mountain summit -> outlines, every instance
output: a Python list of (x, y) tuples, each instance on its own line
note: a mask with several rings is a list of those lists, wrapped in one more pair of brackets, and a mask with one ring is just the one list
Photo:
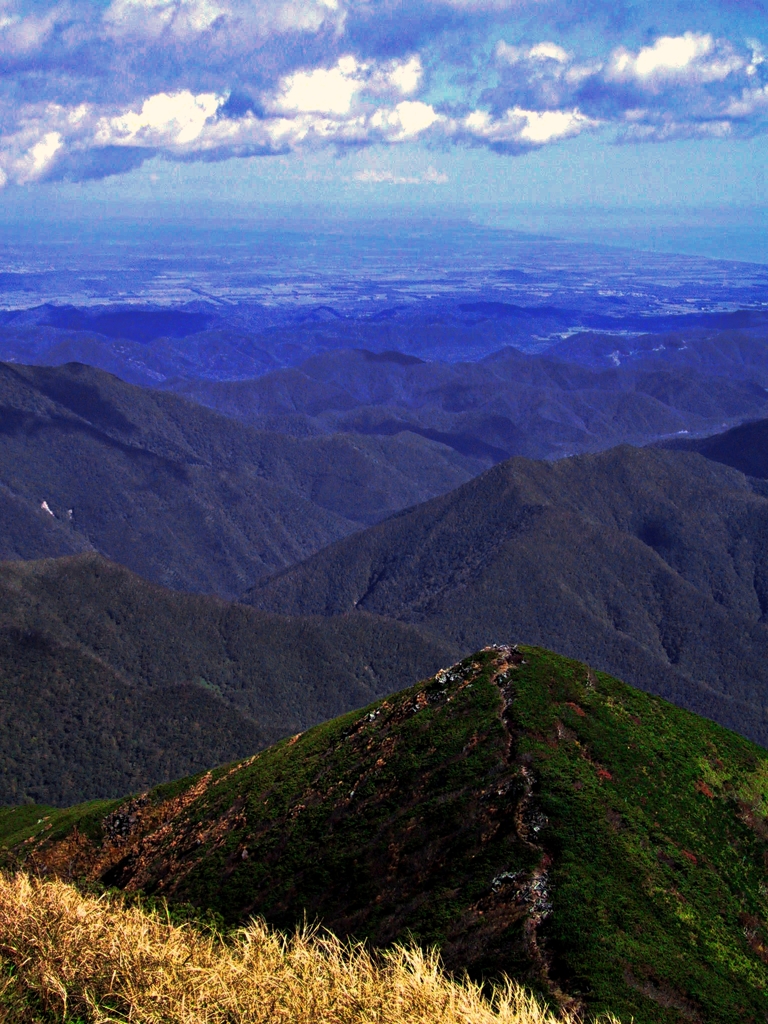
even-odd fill
[(367, 938), (380, 947), (408, 937), (441, 949), (447, 968), (490, 979), (504, 973), (532, 985), (558, 1006), (588, 1013), (609, 1010), (637, 1024), (731, 1024), (763, 1020), (768, 1004), (768, 753), (730, 731), (574, 662), (536, 648), (497, 647), (485, 649), (407, 690), (298, 735), (248, 759), (132, 798), (61, 811), (22, 807), (0, 813), (0, 835), (6, 863), (35, 872), (155, 894), (217, 912), (232, 926), (258, 914), (282, 928), (314, 917), (340, 935)]

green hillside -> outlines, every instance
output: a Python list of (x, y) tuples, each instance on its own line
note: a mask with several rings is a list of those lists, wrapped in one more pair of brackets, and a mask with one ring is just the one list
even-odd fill
[(768, 753), (730, 731), (574, 662), (534, 647), (486, 649), (408, 690), (287, 740), (247, 760), (120, 802), (91, 805), (62, 812), (23, 808), (0, 814), (0, 835), (6, 865), (158, 895), (218, 912), (231, 925), (258, 914), (280, 927), (316, 917), (338, 934), (367, 937), (378, 946), (409, 937), (441, 947), (447, 968), (489, 978), (506, 972), (573, 1010), (611, 1011), (638, 1024), (762, 1022), (768, 1008)]

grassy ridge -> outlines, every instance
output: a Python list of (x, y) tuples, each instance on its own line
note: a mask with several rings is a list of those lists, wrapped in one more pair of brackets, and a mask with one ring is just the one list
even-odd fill
[(111, 807), (91, 807), (82, 815), (20, 821), (30, 811), (8, 812), (0, 822), (8, 865), (155, 894), (215, 911), (233, 925), (256, 913), (284, 929), (315, 917), (342, 937), (352, 935), (384, 946), (411, 937), (423, 947), (438, 945), (449, 969), (487, 978), (505, 973), (534, 987), (553, 1004), (582, 1013), (614, 1012), (639, 1024), (728, 1023), (762, 1020), (768, 1009), (768, 752), (712, 723), (542, 649), (487, 649), (424, 683), (277, 745), (248, 760)]

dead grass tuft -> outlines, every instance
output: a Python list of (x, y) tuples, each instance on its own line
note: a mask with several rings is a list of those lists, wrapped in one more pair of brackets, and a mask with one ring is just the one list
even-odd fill
[(455, 982), (443, 974), (437, 954), (401, 946), (376, 955), (360, 944), (344, 943), (330, 935), (304, 928), (288, 938), (257, 920), (228, 939), (198, 931), (190, 925), (173, 925), (160, 916), (106, 897), (87, 897), (68, 884), (0, 874), (0, 943), (4, 980), (0, 990), (0, 1018), (7, 1024), (29, 1024), (41, 1020), (129, 1021), (138, 1024), (289, 1024), (555, 1024), (555, 1018), (512, 982), (487, 997), (470, 981)]

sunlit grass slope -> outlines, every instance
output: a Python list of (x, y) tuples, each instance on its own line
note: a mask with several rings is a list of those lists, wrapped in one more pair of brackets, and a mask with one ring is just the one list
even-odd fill
[(187, 925), (173, 925), (158, 915), (111, 900), (83, 896), (72, 886), (59, 882), (31, 882), (25, 875), (0, 876), (0, 947), (4, 977), (0, 984), (0, 1018), (7, 1024), (85, 1020), (95, 1022), (129, 1020), (135, 1024), (339, 1024), (555, 1024), (555, 1018), (514, 983), (484, 994), (472, 982), (451, 980), (443, 973), (437, 956), (414, 947), (396, 947), (377, 956), (360, 944), (343, 943), (331, 935), (300, 929), (287, 938), (256, 920), (227, 940)]
[(60, 811), (22, 808), (0, 814), (0, 838), (8, 868), (165, 897), (176, 907), (186, 904), (220, 915), (225, 926), (237, 926), (255, 915), (286, 932), (315, 919), (338, 936), (369, 940), (377, 949), (413, 940), (423, 949), (438, 947), (448, 971), (481, 979), (512, 977), (558, 1008), (588, 1015), (610, 1012), (636, 1024), (752, 1024), (766, 1020), (768, 1002), (768, 752), (700, 717), (540, 648), (488, 648), (406, 691), (293, 737), (249, 759), (129, 799)]

